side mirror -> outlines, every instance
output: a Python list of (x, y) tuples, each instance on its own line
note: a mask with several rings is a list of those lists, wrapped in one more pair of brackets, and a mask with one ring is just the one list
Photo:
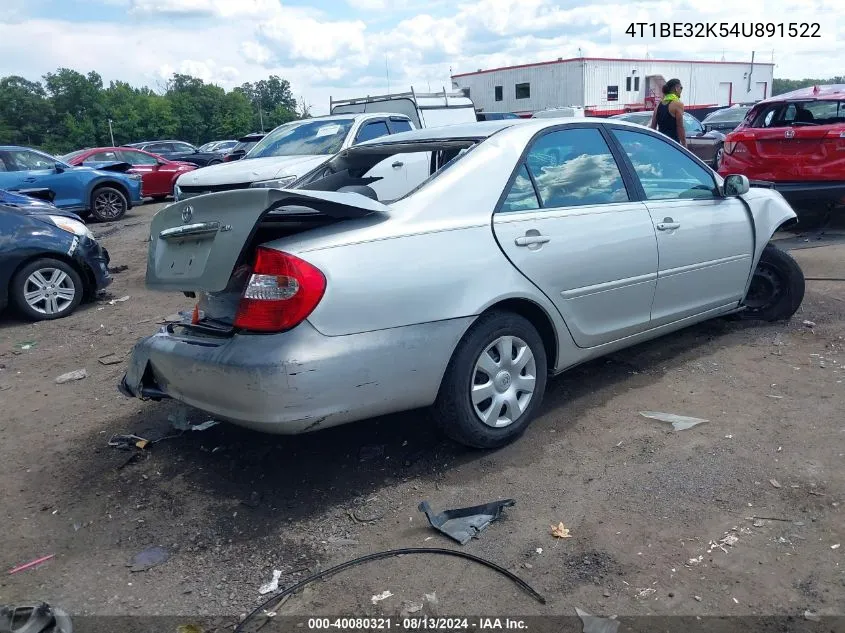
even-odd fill
[(750, 183), (748, 178), (744, 175), (732, 174), (726, 177), (724, 183), (724, 194), (729, 197), (745, 195), (750, 189)]
[(56, 173), (63, 173), (65, 170), (65, 166), (58, 162), (57, 161), (54, 165), (54, 166)]

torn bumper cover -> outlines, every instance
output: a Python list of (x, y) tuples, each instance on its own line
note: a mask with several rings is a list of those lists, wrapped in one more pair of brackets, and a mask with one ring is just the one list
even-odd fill
[(200, 335), (174, 323), (163, 326), (157, 334), (140, 340), (133, 349), (127, 370), (118, 388), (124, 395), (146, 399), (173, 398), (226, 421), (257, 430), (280, 434), (296, 434), (398, 411), (428, 406), (434, 403), (442, 376), (453, 350), (470, 321), (461, 319), (344, 336), (324, 336), (306, 321), (289, 332), (269, 335), (237, 334), (227, 337)]

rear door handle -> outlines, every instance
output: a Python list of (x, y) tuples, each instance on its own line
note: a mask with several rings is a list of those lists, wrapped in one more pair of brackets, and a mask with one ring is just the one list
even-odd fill
[(515, 238), (515, 244), (518, 246), (524, 246), (539, 245), (547, 243), (550, 241), (550, 237), (539, 235), (532, 235), (530, 236), (523, 236)]
[(395, 168), (399, 168), (403, 166), (404, 164), (404, 163), (400, 161), (395, 161), (397, 162), (392, 163), (392, 167)]
[(34, 177), (25, 178), (23, 182), (36, 182), (37, 179)]

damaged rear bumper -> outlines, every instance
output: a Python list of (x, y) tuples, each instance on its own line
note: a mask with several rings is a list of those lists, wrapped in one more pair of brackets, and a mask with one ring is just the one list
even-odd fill
[(380, 415), (432, 405), (451, 354), (472, 319), (459, 319), (345, 336), (324, 336), (306, 322), (289, 332), (270, 335), (245, 334), (223, 337), (201, 335), (174, 324), (164, 326), (157, 334), (140, 340), (133, 349), (128, 369), (118, 388), (125, 396), (146, 399), (175, 399), (229, 422), (257, 430), (279, 434), (296, 434)]

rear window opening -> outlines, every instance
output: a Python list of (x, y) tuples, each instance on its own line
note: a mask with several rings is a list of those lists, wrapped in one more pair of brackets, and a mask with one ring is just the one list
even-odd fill
[(770, 128), (804, 126), (815, 126), (845, 124), (845, 101), (839, 100), (811, 100), (809, 101), (791, 101), (773, 104), (763, 108), (755, 117), (751, 127), (760, 128)]

